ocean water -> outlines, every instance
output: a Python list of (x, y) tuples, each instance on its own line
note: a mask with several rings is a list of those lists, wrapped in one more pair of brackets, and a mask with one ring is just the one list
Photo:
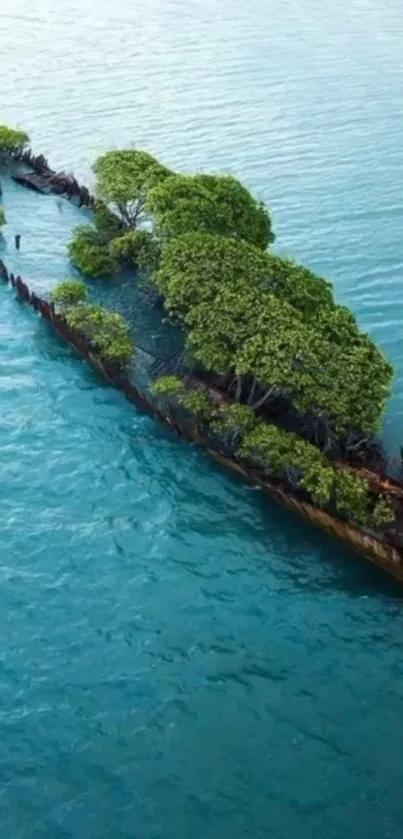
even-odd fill
[[(0, 288), (0, 736), (0, 839), (267, 839), (345, 839), (400, 839), (402, 830), (403, 734), (403, 621), (401, 589), (368, 564), (215, 467), (200, 451), (180, 441), (105, 385), (5, 288)], [(393, 449), (403, 436), (402, 254), (403, 10), (400, 0), (284, 0), (280, 3), (232, 0), (120, 0), (119, 5), (103, 0), (2, 0), (0, 7), (0, 122), (22, 125), (52, 162), (89, 181), (91, 160), (104, 148), (127, 144), (147, 148), (171, 166), (236, 172), (273, 207), (278, 251), (294, 255), (333, 280), (340, 300), (350, 305), (396, 366), (396, 379), (385, 422), (385, 438)], [(4, 183), (8, 221), (1, 256), (42, 290), (70, 272), (63, 247), (80, 216), (71, 206), (35, 196)], [(13, 233), (22, 232), (22, 251), (13, 252)]]

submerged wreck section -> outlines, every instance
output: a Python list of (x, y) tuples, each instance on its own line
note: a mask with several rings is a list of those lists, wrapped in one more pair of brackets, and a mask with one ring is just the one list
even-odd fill
[[(269, 480), (259, 467), (230, 454), (225, 446), (221, 446), (217, 437), (213, 439), (197, 416), (183, 411), (173, 399), (152, 398), (146, 388), (140, 389), (121, 363), (104, 360), (92, 342), (79, 330), (68, 324), (63, 314), (57, 311), (54, 303), (41, 298), (31, 291), (21, 277), (9, 273), (4, 263), (0, 261), (0, 279), (14, 288), (19, 298), (28, 304), (50, 323), (60, 337), (66, 341), (110, 384), (123, 392), (127, 399), (169, 426), (185, 439), (199, 444), (214, 460), (252, 484), (258, 486), (274, 500), (301, 516), (314, 526), (337, 538), (397, 579), (403, 582), (403, 551), (394, 545), (390, 534), (374, 533), (345, 521), (314, 505), (288, 490), (281, 480)], [(205, 395), (218, 405), (222, 399), (222, 393), (193, 378), (190, 383), (194, 392)], [(156, 368), (158, 360), (150, 357), (148, 361), (149, 371)], [(391, 482), (395, 490), (399, 495), (399, 485)]]
[[(315, 526), (335, 536), (398, 579), (403, 581), (403, 485), (387, 458), (378, 434), (394, 371), (375, 341), (361, 330), (352, 311), (336, 302), (331, 284), (302, 265), (270, 252), (274, 239), (270, 211), (239, 180), (229, 175), (183, 174), (172, 171), (147, 152), (134, 149), (112, 150), (100, 156), (93, 165), (96, 199), (69, 174), (53, 172), (45, 158), (31, 153), (25, 133), (0, 125), (0, 162), (4, 159), (15, 181), (30, 190), (63, 196), (92, 211), (75, 230), (66, 250), (77, 275), (55, 286), (47, 300), (32, 292), (20, 276), (16, 277), (0, 262), (0, 276), (109, 382), (133, 402), (175, 429), (179, 435), (202, 446), (215, 460), (253, 484)], [(153, 315), (149, 320), (138, 300), (141, 286)], [(147, 346), (137, 347), (138, 332)]]
[[(46, 158), (42, 155), (35, 155), (32, 150), (21, 146), (11, 147), (9, 152), (10, 158), (17, 166), (17, 171), (11, 178), (18, 184), (36, 192), (44, 194), (53, 194), (67, 197), (76, 201), (79, 207), (94, 208), (96, 202), (87, 187), (80, 184), (73, 175), (63, 172), (57, 172), (50, 167)], [(0, 158), (2, 149), (0, 131)]]

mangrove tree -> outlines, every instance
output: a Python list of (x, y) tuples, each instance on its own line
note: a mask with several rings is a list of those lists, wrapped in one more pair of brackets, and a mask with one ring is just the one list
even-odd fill
[(147, 198), (150, 190), (160, 182), (170, 175), (170, 171), (147, 152), (133, 149), (107, 151), (95, 161), (93, 168), (96, 178), (96, 192), (99, 197), (122, 221), (126, 227), (136, 227), (143, 220)]
[(51, 297), (54, 303), (60, 307), (64, 318), (69, 327), (81, 333), (89, 342), (92, 348), (104, 361), (113, 362), (121, 369), (127, 368), (130, 364), (134, 352), (134, 348), (129, 326), (123, 316), (98, 305), (86, 302), (87, 290), (85, 283), (72, 279), (58, 284), (51, 292)]
[(234, 176), (201, 174), (191, 175), (175, 174), (164, 179), (149, 192), (147, 208), (154, 221), (156, 231), (161, 238), (176, 237), (188, 232), (204, 232), (231, 237), (249, 242), (264, 250), (274, 241), (269, 212), (263, 202), (256, 200), (248, 190)]

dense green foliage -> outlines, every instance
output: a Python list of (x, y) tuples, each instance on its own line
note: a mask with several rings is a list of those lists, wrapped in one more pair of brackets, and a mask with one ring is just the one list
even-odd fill
[[(93, 275), (108, 273), (113, 270), (111, 261), (128, 263), (148, 273), (157, 267), (161, 244), (167, 236), (174, 237), (186, 231), (205, 231), (251, 242), (262, 251), (274, 240), (269, 213), (263, 203), (256, 200), (235, 177), (203, 174), (191, 176), (172, 173), (147, 152), (130, 149), (107, 152), (98, 158), (93, 167), (96, 177), (96, 190), (101, 202), (94, 216), (94, 226), (78, 229), (70, 246), (70, 254), (75, 265), (86, 273)], [(137, 229), (146, 216), (152, 222), (153, 230)], [(109, 260), (105, 250), (100, 251), (99, 247), (108, 247)]]
[(133, 344), (128, 325), (122, 316), (97, 305), (81, 303), (67, 308), (64, 315), (69, 326), (80, 331), (93, 343), (96, 350), (104, 360), (117, 362), (122, 368), (128, 365), (133, 355)]
[(29, 141), (28, 135), (23, 131), (18, 129), (14, 129), (4, 125), (0, 125), (0, 154), (4, 153), (9, 154), (22, 149), (26, 146)]
[(0, 206), (0, 227), (6, 224), (6, 216), (4, 208)]
[(338, 320), (337, 330), (341, 327), (344, 320), (348, 320), (349, 329), (357, 331), (355, 319), (347, 309), (335, 306), (330, 284), (307, 269), (288, 260), (263, 252), (249, 243), (209, 234), (190, 233), (179, 236), (164, 246), (160, 267), (155, 279), (167, 299), (167, 306), (185, 315), (190, 305), (214, 299), (224, 286), (245, 291), (249, 288), (269, 292), (283, 299), (297, 309), (306, 320), (321, 311), (321, 316), (329, 319), (329, 312), (336, 311)]
[(158, 286), (165, 296), (167, 309), (175, 311), (182, 315), (186, 315), (192, 305), (204, 302), (213, 301), (221, 290), (228, 287), (232, 288), (237, 282), (252, 289), (265, 287), (267, 267), (267, 254), (248, 243), (207, 233), (186, 233), (167, 242), (163, 249), (159, 269), (154, 278)]
[(63, 316), (70, 327), (76, 329), (88, 338), (93, 345), (94, 349), (104, 360), (113, 361), (123, 368), (128, 366), (133, 355), (134, 349), (129, 327), (126, 321), (121, 315), (94, 304), (85, 303), (88, 291), (86, 284), (78, 279), (70, 278), (56, 285), (51, 291), (51, 300), (61, 308)]
[(334, 471), (318, 448), (302, 439), (298, 435), (284, 431), (275, 425), (268, 423), (257, 423), (251, 431), (246, 434), (239, 449), (240, 456), (250, 459), (260, 464), (269, 474), (288, 479), (292, 483), (305, 489), (316, 503), (323, 505), (328, 504), (332, 495), (334, 480)]
[[(393, 521), (395, 515), (390, 500), (382, 498), (375, 504), (366, 480), (353, 471), (335, 466), (323, 452), (344, 452), (376, 434), (391, 384), (392, 368), (371, 338), (360, 330), (352, 312), (334, 301), (331, 284), (305, 267), (266, 251), (274, 239), (268, 210), (235, 177), (203, 174), (185, 175), (171, 172), (148, 153), (129, 149), (105, 153), (93, 164), (100, 203), (92, 224), (78, 228), (69, 247), (70, 258), (81, 271), (96, 276), (111, 273), (120, 265), (132, 265), (147, 274), (163, 297), (166, 310), (183, 328), (188, 356), (212, 373), (220, 376), (220, 387), (226, 387), (234, 402), (212, 402), (203, 387), (189, 388), (176, 376), (164, 377), (155, 384), (155, 392), (172, 397), (237, 451), (292, 488), (306, 492), (313, 502), (359, 524), (380, 527)], [(294, 428), (300, 428), (302, 436), (258, 419), (261, 408), (272, 400), (290, 415)], [(84, 328), (99, 347), (102, 343), (94, 311), (87, 310)], [(83, 317), (83, 304), (69, 310), (69, 318)], [(138, 227), (146, 219), (148, 228)]]
[[(70, 257), (76, 266), (85, 273), (94, 276), (112, 273), (118, 263), (127, 263), (149, 274), (158, 266), (161, 244), (167, 236), (175, 236), (186, 231), (206, 231), (254, 243), (261, 253), (274, 239), (269, 213), (263, 203), (256, 200), (240, 182), (232, 176), (204, 175), (187, 176), (172, 173), (147, 152), (129, 149), (107, 152), (97, 159), (93, 167), (96, 177), (96, 190), (101, 202), (94, 215), (94, 225), (85, 225), (77, 229), (69, 246)], [(152, 224), (153, 230), (137, 229), (147, 215)]]
[(213, 175), (203, 174), (191, 175), (174, 174), (161, 182), (150, 191), (147, 203), (147, 208), (153, 217), (158, 233), (162, 236), (176, 237), (187, 232), (205, 232), (240, 239), (251, 243), (264, 250), (274, 239), (269, 214), (264, 204), (256, 200), (246, 188), (235, 178), (229, 175)]
[(184, 384), (182, 379), (177, 375), (169, 375), (161, 376), (152, 383), (152, 390), (155, 394), (162, 395), (174, 395), (181, 394), (184, 389)]
[(91, 225), (81, 225), (75, 228), (73, 238), (68, 245), (68, 254), (72, 264), (76, 267), (84, 274), (95, 277), (101, 277), (113, 273), (116, 269), (116, 263), (109, 253), (108, 244), (100, 244), (99, 234), (95, 227)]
[(178, 400), (181, 405), (201, 422), (206, 422), (212, 417), (212, 407), (208, 395), (204, 390), (196, 389), (188, 389), (178, 396)]
[(68, 254), (73, 263), (82, 273), (92, 276), (103, 276), (113, 273), (117, 268), (117, 263), (111, 252), (111, 245), (117, 236), (122, 235), (123, 225), (116, 215), (103, 205), (99, 205), (94, 212), (93, 224), (80, 225), (75, 228), (72, 239), (68, 245)]
[(292, 262), (271, 256), (247, 243), (209, 234), (189, 233), (169, 241), (164, 246), (158, 270), (153, 277), (164, 297), (167, 310), (180, 316), (187, 328), (187, 344), (194, 357), (208, 369), (220, 374), (232, 371), (240, 386), (236, 392), (254, 406), (280, 394), (289, 398), (300, 413), (322, 418), (339, 434), (351, 428), (370, 433), (377, 429), (384, 402), (388, 395), (392, 369), (371, 339), (360, 331), (352, 314), (334, 303), (329, 284)]
[(123, 225), (119, 218), (105, 206), (99, 205), (94, 212), (93, 219), (95, 228), (94, 241), (100, 245), (107, 245), (117, 236), (121, 235), (124, 229)]
[(335, 510), (343, 517), (361, 526), (378, 527), (393, 523), (395, 515), (391, 501), (387, 499), (379, 499), (374, 506), (371, 496), (369, 483), (366, 478), (347, 468), (332, 465), (317, 447), (303, 440), (297, 435), (284, 431), (276, 426), (260, 422), (244, 438), (239, 450), (240, 456), (260, 463), (268, 474), (276, 476), (284, 480), (292, 486), (304, 489), (315, 503)]
[(175, 396), (180, 405), (181, 405), (201, 422), (206, 422), (211, 418), (213, 409), (208, 395), (204, 390), (196, 388), (187, 388), (181, 378), (175, 375), (167, 375), (158, 378), (153, 384), (152, 389), (154, 393), (161, 395)]
[(336, 474), (335, 489), (336, 505), (339, 512), (349, 518), (351, 518), (359, 524), (364, 526), (369, 523), (369, 512), (368, 495), (369, 485), (367, 480), (354, 473), (345, 469), (339, 470)]
[(256, 421), (255, 415), (252, 409), (245, 405), (234, 403), (222, 402), (215, 410), (211, 425), (212, 429), (217, 433), (226, 436), (232, 446), (255, 427)]
[(372, 513), (372, 522), (376, 527), (380, 527), (390, 525), (395, 521), (395, 513), (390, 498), (384, 498), (380, 497), (376, 503)]
[(74, 232), (73, 238), (68, 246), (68, 253), (74, 265), (85, 274), (92, 276), (103, 276), (115, 272), (119, 262), (128, 263), (145, 271), (149, 271), (155, 268), (159, 252), (158, 244), (150, 231), (136, 229), (137, 225), (143, 220), (148, 191), (171, 173), (148, 153), (129, 149), (125, 150), (107, 152), (96, 160), (93, 168), (96, 175), (96, 187), (100, 202), (94, 213), (93, 224), (79, 226)]
[(154, 270), (157, 264), (159, 255), (159, 247), (157, 241), (151, 232), (143, 229), (133, 229), (119, 235), (110, 243), (109, 252), (113, 259), (127, 263), (144, 272)]
[(87, 287), (85, 283), (79, 280), (72, 278), (61, 282), (54, 287), (51, 292), (51, 299), (58, 305), (63, 308), (67, 306), (75, 305), (84, 301), (87, 295)]
[(170, 174), (169, 170), (161, 164), (147, 152), (133, 149), (107, 151), (94, 162), (93, 170), (96, 176), (96, 187), (99, 197), (116, 213), (126, 226), (135, 227), (142, 220), (149, 191)]
[(234, 446), (239, 457), (254, 465), (260, 466), (269, 478), (278, 478), (294, 490), (304, 490), (315, 504), (337, 512), (344, 518), (362, 526), (379, 527), (393, 523), (395, 515), (390, 499), (381, 498), (374, 504), (372, 499), (368, 480), (347, 467), (332, 464), (318, 448), (294, 433), (285, 431), (275, 424), (257, 420), (253, 411), (247, 406), (229, 402), (214, 404), (207, 391), (187, 386), (178, 375), (169, 375), (158, 378), (153, 385), (154, 392), (173, 397), (200, 421), (208, 424), (212, 430), (226, 439)]

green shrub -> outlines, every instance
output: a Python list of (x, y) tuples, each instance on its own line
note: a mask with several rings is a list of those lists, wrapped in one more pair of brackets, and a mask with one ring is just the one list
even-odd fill
[(152, 233), (146, 230), (135, 229), (119, 235), (110, 242), (109, 252), (112, 257), (118, 260), (131, 263), (135, 267), (143, 271), (152, 270), (156, 268), (159, 254), (159, 247), (157, 242)]
[(100, 306), (89, 304), (78, 304), (67, 309), (65, 313), (66, 321), (71, 327), (80, 331), (93, 343), (100, 356), (105, 360), (115, 361), (122, 367), (127, 367), (133, 355), (134, 349), (129, 327), (124, 318), (119, 314), (108, 310)]
[(213, 412), (213, 407), (207, 392), (197, 388), (187, 388), (181, 378), (176, 375), (167, 375), (158, 378), (152, 385), (152, 390), (155, 394), (176, 396), (179, 403), (188, 411), (201, 421), (206, 422), (211, 419)]
[(94, 223), (97, 236), (97, 244), (107, 244), (122, 232), (122, 224), (119, 218), (106, 207), (100, 206), (94, 212)]
[(153, 382), (151, 389), (155, 394), (168, 395), (175, 395), (182, 392), (184, 389), (184, 385), (179, 376), (173, 375), (167, 375), (160, 377)]
[(375, 526), (379, 527), (392, 524), (395, 520), (395, 513), (390, 499), (381, 497), (377, 502), (372, 513), (372, 521)]
[(291, 483), (304, 488), (316, 503), (326, 506), (331, 500), (334, 483), (334, 471), (318, 448), (293, 433), (285, 431), (273, 424), (260, 422), (249, 432), (245, 436), (239, 450), (241, 457), (250, 458), (261, 465), (268, 474), (284, 479)]
[(182, 406), (199, 420), (202, 422), (206, 422), (211, 418), (212, 412), (212, 405), (208, 395), (205, 391), (197, 389), (190, 389), (185, 391), (178, 396), (178, 400)]
[(14, 129), (4, 125), (0, 125), (0, 153), (6, 153), (10, 154), (14, 151), (24, 148), (30, 140), (28, 136), (23, 130)]
[(345, 469), (341, 469), (336, 472), (335, 494), (337, 511), (354, 521), (363, 526), (367, 525), (369, 520), (369, 501), (368, 496), (369, 484), (367, 480), (356, 474)]
[(212, 430), (218, 434), (224, 435), (230, 445), (233, 445), (247, 434), (251, 432), (256, 425), (257, 421), (253, 410), (248, 406), (237, 403), (229, 403), (223, 402), (214, 410), (211, 425)]
[(58, 284), (51, 292), (51, 297), (53, 301), (63, 307), (74, 305), (84, 301), (87, 294), (87, 287), (85, 283), (79, 280), (73, 279), (68, 279)]
[(116, 261), (110, 256), (107, 245), (103, 244), (99, 244), (99, 235), (96, 229), (90, 225), (83, 225), (76, 228), (74, 232), (73, 238), (68, 245), (68, 255), (73, 264), (83, 273), (90, 276), (97, 277), (113, 274), (116, 269)]

